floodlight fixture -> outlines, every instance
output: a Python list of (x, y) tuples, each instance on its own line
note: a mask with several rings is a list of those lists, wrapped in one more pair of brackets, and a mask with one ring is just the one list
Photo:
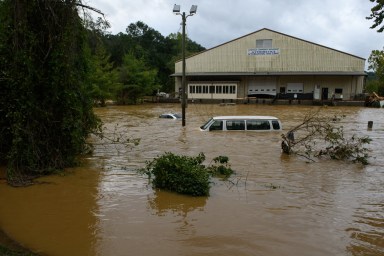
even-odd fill
[(197, 5), (192, 5), (190, 11), (190, 15), (192, 15), (196, 14), (197, 10)]
[(173, 13), (178, 14), (176, 13), (180, 13), (180, 5), (178, 5), (174, 4)]

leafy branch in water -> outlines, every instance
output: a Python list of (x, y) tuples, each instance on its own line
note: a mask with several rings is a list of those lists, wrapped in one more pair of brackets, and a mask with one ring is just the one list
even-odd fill
[(104, 128), (98, 130), (98, 131), (93, 132), (93, 135), (97, 137), (100, 140), (97, 142), (94, 141), (89, 144), (90, 148), (95, 145), (99, 145), (106, 146), (115, 145), (115, 146), (118, 151), (118, 146), (122, 146), (125, 148), (131, 148), (140, 144), (141, 139), (139, 138), (134, 138), (127, 136), (128, 132), (122, 131), (121, 130), (119, 126), (119, 124), (116, 124), (113, 129), (114, 130), (110, 130), (106, 127), (102, 127)]
[(349, 138), (346, 137), (344, 131), (343, 126), (339, 125), (340, 120), (346, 117), (344, 116), (339, 117), (337, 116), (330, 117), (321, 114), (319, 109), (318, 111), (307, 114), (304, 118), (303, 122), (292, 129), (285, 134), (282, 134), (282, 147), (283, 153), (300, 155), (312, 161), (316, 158), (326, 156), (336, 160), (347, 160), (361, 163), (365, 165), (368, 164), (369, 149), (364, 146), (372, 141), (368, 136), (360, 137), (353, 135)]
[(207, 169), (210, 174), (215, 177), (223, 177), (224, 179), (228, 179), (234, 172), (231, 168), (229, 162), (229, 158), (226, 156), (218, 156), (213, 159), (213, 165), (211, 161), (211, 164)]

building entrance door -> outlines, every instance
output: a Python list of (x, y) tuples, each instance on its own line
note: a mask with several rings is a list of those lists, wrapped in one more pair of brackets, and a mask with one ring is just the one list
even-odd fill
[(328, 88), (322, 88), (322, 100), (328, 100)]

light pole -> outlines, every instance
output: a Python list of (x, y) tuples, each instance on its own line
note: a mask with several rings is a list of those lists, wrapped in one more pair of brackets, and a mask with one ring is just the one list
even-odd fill
[(182, 126), (185, 126), (185, 119), (186, 113), (185, 115), (186, 103), (186, 71), (185, 52), (185, 29), (186, 21), (187, 17), (192, 16), (196, 13), (197, 9), (197, 5), (192, 5), (190, 10), (190, 14), (186, 16), (185, 12), (180, 13), (180, 5), (175, 4), (173, 9), (173, 13), (177, 15), (181, 15), (182, 17), (182, 105)]

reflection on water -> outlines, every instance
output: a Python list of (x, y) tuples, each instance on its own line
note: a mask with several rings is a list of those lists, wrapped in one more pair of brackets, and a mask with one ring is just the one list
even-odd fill
[(0, 226), (8, 236), (17, 241), (23, 246), (30, 248), (34, 251), (48, 255), (95, 255), (95, 245), (98, 243), (95, 236), (98, 232), (98, 220), (94, 214), (98, 210), (97, 206), (98, 194), (97, 187), (99, 182), (98, 175), (95, 175), (95, 170), (89, 168), (91, 164), (86, 168), (81, 167), (74, 170), (68, 170), (68, 174), (64, 177), (45, 177), (40, 179), (40, 183), (33, 186), (22, 188), (12, 188), (4, 184), (0, 184)]
[[(13, 238), (32, 249), (47, 255), (223, 255), (384, 255), (384, 158), (381, 144), (384, 138), (383, 110), (377, 109), (337, 107), (327, 108), (325, 112), (330, 115), (345, 114), (347, 118), (342, 120), (346, 133), (370, 136), (373, 140), (370, 146), (372, 153), (371, 164), (367, 166), (324, 160), (308, 164), (304, 159), (280, 154), (280, 133), (200, 132), (197, 128), (213, 115), (271, 115), (279, 117), (282, 121), (284, 130), (294, 127), (313, 106), (288, 106), (242, 105), (229, 106), (188, 104), (185, 128), (178, 120), (158, 119), (159, 114), (166, 112), (179, 112), (180, 105), (113, 106), (95, 110), (104, 122), (110, 136), (120, 134), (132, 138), (141, 138), (141, 144), (132, 148), (114, 144), (100, 144), (94, 137), (95, 147), (94, 154), (86, 159), (82, 167), (76, 168), (64, 177), (46, 177), (41, 180), (47, 183), (17, 190), (0, 183), (0, 227)], [(152, 189), (147, 178), (135, 172), (151, 160), (165, 152), (194, 156), (201, 152), (206, 155), (207, 163), (216, 156), (227, 155), (236, 174), (227, 182), (213, 180), (210, 196), (197, 198)], [(367, 121), (374, 121), (373, 130), (367, 130)]]
[(157, 190), (152, 194), (148, 196), (148, 202), (151, 209), (153, 209), (154, 213), (160, 216), (164, 216), (169, 213), (173, 213), (177, 216), (187, 217), (188, 213), (197, 210), (203, 211), (206, 203), (206, 197), (195, 197), (182, 195), (165, 191)]
[(148, 203), (154, 214), (160, 217), (173, 216), (174, 222), (179, 224), (174, 227), (180, 236), (190, 235), (194, 235), (196, 232), (194, 225), (195, 220), (190, 217), (194, 211), (198, 211), (203, 212), (207, 197), (194, 197), (176, 194), (177, 193), (169, 193), (171, 192), (156, 190), (153, 195), (148, 195)]

